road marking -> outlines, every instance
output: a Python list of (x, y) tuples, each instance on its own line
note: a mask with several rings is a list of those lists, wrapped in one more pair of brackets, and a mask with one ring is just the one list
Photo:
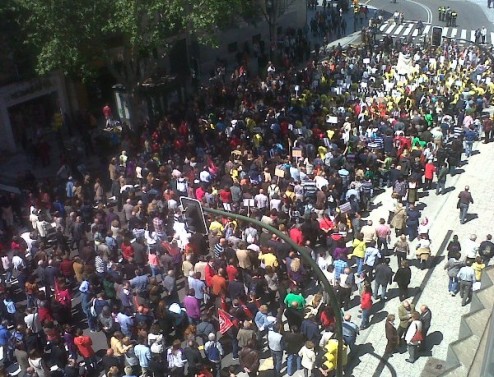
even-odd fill
[(403, 35), (407, 36), (408, 35), (409, 35), (414, 25), (413, 24), (409, 24), (407, 28), (404, 32)]
[(432, 23), (432, 12), (430, 8), (418, 2), (412, 0), (408, 0), (408, 3), (412, 3), (417, 5), (418, 6), (419, 6), (426, 11), (427, 15), (427, 22), (428, 24)]
[(418, 29), (415, 29), (413, 32), (412, 36), (415, 37), (418, 35)]
[(390, 24), (386, 23), (383, 23), (380, 27), (379, 29), (382, 31), (384, 31), (384, 29)]
[(466, 39), (467, 35), (467, 30), (463, 29), (462, 29), (462, 31), (460, 35), (460, 39)]
[(455, 28), (452, 29), (451, 38), (455, 38), (457, 33), (457, 29)]
[(396, 25), (394, 24), (390, 25), (389, 27), (385, 32), (385, 34), (390, 34), (393, 29), (394, 29)]
[(471, 30), (471, 36), (470, 38), (471, 42), (475, 42), (475, 30)]
[(399, 25), (397, 29), (395, 30), (393, 34), (397, 35), (403, 30), (404, 26), (405, 25)]
[(494, 43), (494, 32), (489, 33), (491, 34), (491, 43)]
[(442, 34), (443, 38), (445, 36), (447, 36), (448, 32), (448, 27), (443, 27)]
[(422, 34), (428, 35), (426, 34), (428, 34), (430, 29), (431, 29), (431, 25), (426, 25), (424, 29)]

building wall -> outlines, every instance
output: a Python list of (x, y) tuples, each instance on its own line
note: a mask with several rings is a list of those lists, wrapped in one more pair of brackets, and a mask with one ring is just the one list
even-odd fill
[[(244, 43), (247, 41), (252, 52), (252, 40), (254, 36), (261, 35), (261, 39), (265, 41), (268, 49), (269, 47), (269, 31), (268, 24), (263, 17), (255, 26), (244, 23), (237, 28), (224, 31), (217, 37), (220, 45), (216, 48), (212, 48), (207, 46), (200, 46), (198, 51), (200, 71), (202, 78), (206, 77), (210, 70), (214, 69), (216, 58), (226, 59), (229, 65), (236, 63), (236, 53), (243, 50)], [(278, 26), (281, 26), (284, 30), (289, 27), (294, 29), (303, 28), (306, 24), (307, 13), (306, 0), (280, 0), (288, 5), (287, 11), (278, 18)], [(231, 53), (229, 49), (235, 42), (237, 46), (237, 51)], [(194, 57), (194, 51), (190, 51), (190, 57)]]

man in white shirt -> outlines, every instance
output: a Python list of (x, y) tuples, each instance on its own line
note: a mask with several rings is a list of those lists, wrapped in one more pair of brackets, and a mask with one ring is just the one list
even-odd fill
[(256, 206), (261, 212), (265, 210), (267, 208), (268, 204), (268, 196), (264, 194), (264, 190), (260, 188), (259, 193), (260, 194), (255, 195), (254, 199), (255, 201)]
[(475, 234), (471, 234), (468, 240), (465, 241), (463, 250), (465, 250), (466, 256), (466, 260), (471, 262), (472, 264), (474, 261), (478, 254), (479, 246), (476, 241), (477, 237)]
[(460, 296), (462, 299), (462, 306), (466, 306), (467, 300), (470, 301), (471, 297), (473, 283), (475, 282), (475, 272), (471, 266), (473, 264), (469, 261), (467, 261), (465, 266), (460, 269), (457, 275), (457, 277), (460, 283)]

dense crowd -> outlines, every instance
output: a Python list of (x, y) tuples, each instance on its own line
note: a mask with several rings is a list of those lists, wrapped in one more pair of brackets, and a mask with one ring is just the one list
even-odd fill
[[(5, 278), (2, 284), (0, 339), (6, 366), (16, 361), (23, 375), (35, 376), (92, 374), (102, 367), (107, 376), (221, 376), (224, 356), (233, 354), (228, 373), (235, 375), (240, 371), (256, 377), (263, 357), (272, 356), (275, 377), (281, 375), (284, 359), (288, 376), (303, 368), (306, 375), (331, 376), (336, 364), (329, 351), (334, 348), (335, 314), (360, 304), (361, 321), (358, 326), (346, 312), (342, 336), (352, 358), (359, 333), (368, 327), (374, 301), (387, 299), (387, 287), (393, 279), (399, 286), (401, 305), (397, 308), (398, 328), (391, 313), (386, 320), (387, 354), (407, 343), (412, 363), (423, 348), (431, 321), (431, 311), (423, 304), (418, 312), (408, 299), (414, 245), (425, 269), (430, 251), (429, 222), (416, 206), (420, 191), (430, 190), (436, 182), (436, 195), (444, 194), (448, 174), (455, 174), (463, 153), (470, 158), (474, 141), (483, 136), (486, 143), (492, 139), (492, 119), (481, 112), (490, 105), (493, 89), (489, 57), (481, 49), (450, 44), (425, 49), (394, 45), (334, 49), (324, 61), (312, 60), (301, 70), (292, 66), (289, 59), (300, 35), (295, 33), (280, 67), (271, 61), (262, 77), (251, 77), (245, 65), (239, 64), (230, 80), (215, 80), (184, 107), (179, 106), (156, 124), (147, 124), (139, 134), (127, 130), (122, 136), (121, 152), (111, 158), (106, 172), (86, 173), (62, 165), (55, 181), (37, 182), (31, 174), (24, 178), (25, 197), (13, 195), (1, 198), (2, 260)], [(342, 307), (332, 307), (301, 256), (278, 237), (257, 226), (223, 217), (208, 217), (209, 235), (192, 234), (183, 219), (179, 198), (183, 196), (198, 199), (204, 206), (244, 214), (279, 229), (311, 254), (336, 291)], [(453, 244), (448, 269), (450, 294), (461, 293), (467, 299), (493, 249), (472, 247), (465, 262)], [(385, 189), (391, 193), (385, 203), (390, 218), (362, 221), (373, 208), (372, 197)], [(96, 359), (92, 333), (102, 331), (107, 338), (107, 351)], [(467, 190), (459, 198), (464, 221), (472, 199)], [(389, 263), (396, 257), (399, 267), (394, 273)]]

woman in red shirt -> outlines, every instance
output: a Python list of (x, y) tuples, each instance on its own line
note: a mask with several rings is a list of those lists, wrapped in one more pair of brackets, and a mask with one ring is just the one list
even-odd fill
[(134, 251), (129, 239), (127, 238), (126, 237), (121, 245), (121, 249), (123, 258), (128, 262), (134, 257)]
[(362, 319), (360, 329), (364, 329), (368, 327), (369, 326), (369, 322), (370, 312), (372, 308), (372, 290), (370, 284), (365, 284), (361, 295), (361, 299)]

